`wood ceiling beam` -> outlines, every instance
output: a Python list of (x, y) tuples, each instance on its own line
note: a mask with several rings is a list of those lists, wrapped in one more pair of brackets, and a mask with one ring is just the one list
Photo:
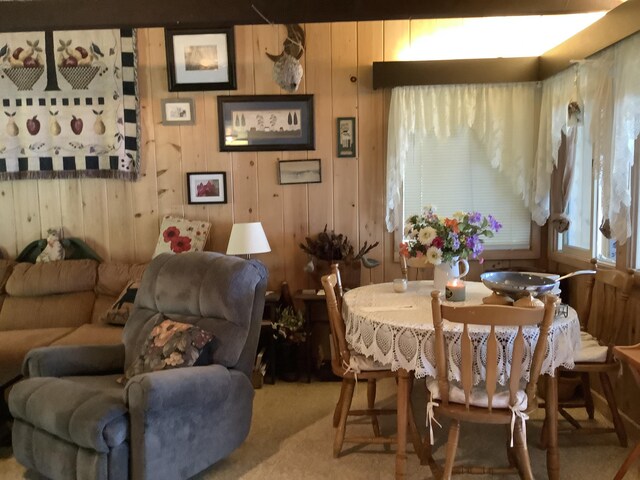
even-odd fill
[(609, 10), (620, 4), (621, 0), (459, 0), (452, 1), (436, 0), (408, 0), (397, 2), (386, 0), (234, 0), (30, 0), (10, 1), (2, 0), (0, 4), (0, 32), (23, 31), (108, 28), (180, 26), (197, 28), (218, 25), (262, 24), (266, 22), (252, 7), (253, 3), (268, 20), (276, 24), (421, 18), (444, 18), (523, 15), (562, 14)]
[(582, 60), (640, 31), (640, 0), (629, 0), (609, 12), (602, 18), (556, 47), (545, 53), (540, 58), (540, 79), (544, 80), (569, 67), (572, 60)]
[(519, 58), (499, 58), (454, 60), (373, 62), (373, 88), (391, 88), (399, 86), (418, 85), (471, 84), (536, 81), (538, 77), (538, 57), (523, 57)]

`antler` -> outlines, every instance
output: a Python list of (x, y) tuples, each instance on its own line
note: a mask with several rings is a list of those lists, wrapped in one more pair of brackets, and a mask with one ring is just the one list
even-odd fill
[(278, 55), (274, 55), (267, 52), (266, 54), (272, 61), (277, 62), (285, 53), (297, 59), (300, 59), (305, 50), (305, 32), (299, 24), (286, 24), (287, 36), (283, 43), (283, 51)]

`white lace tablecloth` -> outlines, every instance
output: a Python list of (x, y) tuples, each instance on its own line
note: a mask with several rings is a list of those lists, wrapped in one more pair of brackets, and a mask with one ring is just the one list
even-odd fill
[[(392, 283), (378, 284), (356, 288), (345, 293), (343, 303), (343, 314), (346, 324), (346, 339), (354, 350), (386, 365), (391, 365), (393, 372), (401, 368), (413, 372), (417, 378), (436, 376), (434, 343), (435, 339), (431, 308), (432, 281), (409, 282), (407, 292), (395, 294)], [(575, 309), (569, 308), (567, 318), (561, 315), (556, 317), (550, 330), (547, 351), (543, 362), (542, 373), (552, 375), (557, 367), (573, 368), (574, 352), (580, 348), (580, 326)], [(480, 383), (485, 378), (487, 327), (477, 326), (470, 329), (476, 360), (474, 364), (474, 384)], [(449, 355), (454, 361), (448, 376), (453, 380), (460, 380), (460, 373), (456, 366), (460, 357), (460, 340), (462, 327), (444, 320), (444, 327)], [(459, 305), (482, 304), (482, 298), (493, 293), (480, 282), (466, 282), (466, 301), (455, 303)], [(500, 343), (499, 360), (510, 357), (507, 353), (511, 351), (517, 330), (513, 328), (495, 329)], [(538, 328), (524, 329), (525, 343), (525, 354), (529, 363), (538, 338)], [(503, 364), (500, 369), (500, 383), (505, 385), (510, 365)]]

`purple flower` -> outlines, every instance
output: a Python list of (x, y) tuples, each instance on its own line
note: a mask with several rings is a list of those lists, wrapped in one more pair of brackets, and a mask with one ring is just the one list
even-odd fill
[(497, 233), (502, 227), (502, 224), (497, 221), (492, 215), (488, 215), (487, 220), (488, 218), (489, 225), (491, 229), (492, 230)]
[(459, 236), (453, 232), (449, 232), (449, 239), (451, 240), (452, 244), (452, 249), (457, 251), (460, 247), (460, 243)]
[(475, 234), (466, 238), (466, 247), (472, 250), (475, 250), (476, 246), (479, 242), (479, 238), (478, 234)]
[(470, 224), (480, 224), (480, 223), (482, 219), (482, 215), (478, 212), (474, 212), (469, 214), (469, 220), (468, 220)]

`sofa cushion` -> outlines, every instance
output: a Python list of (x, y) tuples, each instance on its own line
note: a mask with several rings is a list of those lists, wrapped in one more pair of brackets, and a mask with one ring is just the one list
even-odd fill
[[(19, 329), (69, 327), (76, 327), (88, 322), (91, 317), (94, 305), (95, 295), (93, 291), (82, 291), (82, 292), (32, 297), (8, 296), (5, 300), (0, 315), (0, 331)], [(51, 264), (38, 264), (42, 266)]]
[(28, 263), (20, 263), (15, 265), (6, 285), (6, 291), (10, 296), (23, 297), (42, 296), (78, 292), (93, 291), (96, 284), (97, 274), (97, 261), (84, 259), (82, 260), (71, 260), (32, 264)]
[(98, 278), (95, 290), (96, 294), (96, 298), (91, 320), (92, 323), (101, 324), (107, 323), (107, 319), (105, 315), (111, 308), (124, 288), (133, 281), (140, 281), (146, 268), (147, 264), (137, 264), (101, 263), (98, 267)]
[(53, 342), (52, 345), (113, 345), (122, 343), (122, 336), (123, 328), (115, 326), (91, 324), (84, 324)]
[(6, 260), (0, 259), (0, 296), (6, 293), (5, 286), (8, 279), (12, 271), (15, 262), (10, 260)]
[(165, 319), (152, 329), (143, 347), (125, 373), (125, 380), (142, 373), (192, 366), (196, 363), (206, 345), (213, 339), (213, 335), (194, 325)]
[(96, 294), (114, 297), (119, 295), (126, 285), (133, 281), (140, 281), (146, 268), (147, 264), (132, 264), (110, 263), (101, 263), (98, 267), (98, 277), (96, 287)]
[(22, 363), (27, 352), (33, 348), (50, 345), (51, 343), (73, 331), (73, 328), (48, 328), (44, 329), (22, 330), (4, 331), (0, 332), (0, 385), (3, 385), (20, 376)]

